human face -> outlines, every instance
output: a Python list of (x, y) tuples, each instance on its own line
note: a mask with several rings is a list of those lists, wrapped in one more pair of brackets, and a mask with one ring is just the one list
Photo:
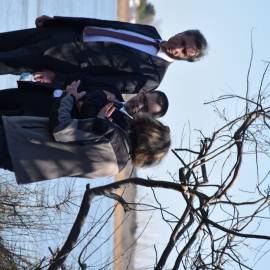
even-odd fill
[(125, 103), (125, 108), (130, 115), (133, 116), (137, 113), (140, 112), (145, 112), (151, 114), (155, 114), (160, 112), (161, 108), (157, 101), (158, 100), (158, 96), (155, 92), (146, 93), (142, 90), (140, 93)]
[(166, 42), (161, 43), (161, 47), (164, 52), (169, 56), (174, 59), (181, 60), (186, 60), (194, 58), (198, 55), (198, 49), (195, 41), (193, 37), (182, 33), (181, 33), (172, 37)]

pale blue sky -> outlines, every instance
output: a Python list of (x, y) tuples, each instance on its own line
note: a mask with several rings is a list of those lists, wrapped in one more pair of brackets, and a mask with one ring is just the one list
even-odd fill
[[(255, 60), (263, 59), (270, 60), (269, 50), (270, 46), (269, 11), (270, 1), (211, 1), (213, 0), (199, 1), (192, 0), (190, 1), (172, 0), (168, 1), (158, 0), (153, 0), (157, 13), (156, 19), (160, 22), (160, 28), (162, 35), (165, 39), (178, 32), (188, 29), (196, 28), (201, 30), (206, 37), (209, 43), (209, 51), (207, 56), (201, 61), (196, 63), (176, 62), (171, 65), (160, 87), (163, 90), (169, 95), (171, 101), (169, 113), (165, 119), (175, 119), (179, 124), (179, 118), (185, 120), (196, 121), (200, 128), (204, 128), (204, 125), (210, 121), (203, 118), (206, 108), (201, 108), (203, 101), (208, 100), (212, 97), (230, 91), (228, 86), (232, 87), (238, 94), (244, 93), (245, 89), (244, 86), (250, 53), (250, 33), (252, 28), (254, 28), (254, 38)], [(176, 118), (172, 116), (176, 114), (180, 116), (180, 113), (184, 113), (183, 117)], [(259, 69), (262, 63), (256, 63), (255, 69)], [(198, 116), (198, 109), (202, 110)], [(166, 2), (170, 2), (169, 6)]]
[[(269, 14), (270, 2), (265, 0), (261, 1), (242, 0), (236, 1), (221, 1), (207, 0), (202, 2), (194, 0), (187, 1), (175, 0), (166, 1), (160, 0), (151, 0), (156, 9), (156, 19), (158, 23), (162, 38), (166, 39), (178, 32), (188, 29), (200, 29), (207, 39), (209, 44), (208, 54), (199, 62), (191, 63), (180, 61), (171, 64), (159, 88), (168, 95), (170, 103), (169, 111), (162, 120), (172, 127), (173, 147), (178, 147), (180, 143), (180, 136), (184, 126), (190, 121), (191, 129), (200, 129), (207, 133), (212, 132), (219, 122), (211, 107), (202, 104), (223, 94), (234, 93), (244, 96), (246, 88), (246, 77), (250, 55), (250, 41), (251, 29), (253, 29), (254, 57), (254, 63), (251, 75), (251, 89), (257, 90), (258, 80), (265, 66), (262, 60), (270, 60), (270, 27), (270, 18)], [(168, 164), (165, 160), (164, 166), (157, 167), (154, 174), (163, 178)], [(229, 109), (236, 113), (238, 108), (233, 107)], [(171, 161), (170, 154), (167, 158)]]
[[(156, 9), (156, 19), (162, 38), (166, 39), (179, 32), (189, 29), (200, 29), (207, 39), (209, 43), (208, 55), (197, 63), (175, 62), (169, 68), (159, 88), (169, 96), (170, 105), (168, 113), (162, 120), (171, 127), (173, 142), (173, 147), (179, 147), (183, 128), (190, 122), (191, 130), (191, 145), (197, 145), (198, 133), (193, 129), (200, 129), (208, 136), (221, 122), (213, 111), (212, 107), (203, 105), (204, 102), (223, 94), (233, 93), (245, 96), (246, 78), (251, 50), (250, 45), (251, 28), (253, 31), (254, 55), (254, 62), (251, 74), (251, 89), (254, 93), (258, 87), (259, 79), (266, 65), (261, 60), (270, 60), (270, 17), (269, 13), (270, 7), (270, 1), (234, 0), (219, 1), (209, 0), (202, 1), (192, 0), (187, 1), (179, 0), (151, 0)], [(180, 165), (171, 152), (159, 167), (141, 171), (142, 175), (164, 180), (169, 180), (168, 171), (176, 174)], [(154, 217), (152, 225), (146, 233), (146, 238), (138, 241), (142, 247), (154, 239), (156, 243), (165, 244), (166, 234), (170, 232), (167, 225), (157, 223), (158, 217)], [(159, 193), (160, 199), (173, 205), (180, 211), (181, 207), (179, 198), (167, 192)], [(228, 102), (222, 105), (228, 108), (231, 115), (236, 115), (243, 107), (233, 106)], [(146, 259), (145, 263), (150, 262), (154, 255), (153, 248), (143, 250), (141, 254), (148, 255), (149, 260)], [(243, 181), (256, 181), (250, 176), (251, 172), (247, 171), (242, 175)], [(256, 265), (256, 269), (266, 269), (267, 254), (265, 260)], [(143, 220), (140, 216), (139, 225), (143, 224)], [(144, 195), (141, 190), (138, 195)], [(185, 137), (188, 138), (188, 132)]]

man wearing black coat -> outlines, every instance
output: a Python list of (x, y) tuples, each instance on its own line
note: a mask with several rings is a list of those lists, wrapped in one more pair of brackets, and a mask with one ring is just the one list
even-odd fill
[(9, 32), (0, 34), (0, 74), (18, 74), (24, 71), (30, 71), (35, 72), (35, 79), (40, 82), (47, 83), (54, 83), (62, 87), (67, 85), (76, 80), (81, 80), (83, 86), (90, 85), (100, 86), (106, 84), (116, 89), (122, 93), (138, 93), (142, 88), (146, 91), (156, 89), (160, 83), (169, 65), (174, 59), (192, 61), (199, 59), (204, 53), (207, 47), (207, 42), (201, 33), (197, 30), (191, 30), (180, 33), (172, 37), (167, 41), (163, 41), (157, 31), (153, 26), (114, 21), (83, 18), (55, 17), (42, 16), (36, 19), (37, 28)]

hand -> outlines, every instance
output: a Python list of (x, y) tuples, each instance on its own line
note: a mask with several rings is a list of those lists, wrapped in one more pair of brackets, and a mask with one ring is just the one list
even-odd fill
[(76, 81), (74, 81), (69, 85), (66, 87), (66, 90), (69, 94), (74, 96), (76, 101), (76, 102), (82, 98), (84, 95), (85, 97), (86, 92), (84, 91), (78, 93), (78, 88), (80, 84), (80, 80)]
[(110, 118), (112, 114), (115, 110), (115, 108), (113, 104), (114, 103), (109, 103), (105, 105), (99, 112), (97, 116), (97, 117), (101, 118), (105, 118), (110, 120), (111, 121), (113, 120)]
[(116, 96), (112, 93), (108, 91), (104, 90), (103, 91), (106, 95), (108, 101), (114, 101), (116, 98)]
[(38, 72), (34, 73), (34, 80), (38, 82), (45, 83), (52, 83), (54, 80), (56, 76), (57, 75), (53, 72), (48, 70), (46, 70), (42, 72)]
[(39, 28), (44, 26), (44, 22), (53, 18), (46, 15), (43, 15), (41, 16), (37, 18), (36, 17), (35, 24), (37, 28)]

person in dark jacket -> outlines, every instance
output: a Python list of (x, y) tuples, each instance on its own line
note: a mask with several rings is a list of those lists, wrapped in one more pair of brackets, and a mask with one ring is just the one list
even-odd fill
[(73, 118), (78, 102), (86, 92), (77, 93), (77, 87), (70, 87), (67, 91), (54, 98), (53, 110), (50, 119), (43, 117), (19, 116), (2, 116), (3, 122), (0, 126), (0, 167), (15, 172), (16, 181), (20, 184), (24, 184), (68, 176), (90, 178), (113, 176), (122, 170), (131, 159), (133, 166), (149, 166), (158, 163), (166, 154), (170, 146), (170, 129), (146, 113), (136, 115), (126, 131), (108, 119), (115, 109), (112, 103), (107, 104), (103, 107), (95, 118), (81, 119)]
[[(104, 90), (100, 87), (89, 87), (86, 89), (86, 93), (80, 104), (80, 113), (75, 117), (84, 118), (96, 117), (101, 108), (109, 102), (113, 102), (115, 107), (117, 108), (112, 115), (112, 120), (123, 128), (125, 127), (129, 118), (131, 119), (137, 112), (145, 112), (150, 114), (157, 118), (163, 116), (167, 111), (169, 103), (166, 94), (158, 90), (145, 92), (141, 91), (125, 103), (122, 96), (117, 90), (111, 88)], [(12, 115), (39, 116), (48, 117), (51, 109), (52, 98), (55, 93), (63, 92), (60, 89), (56, 90), (45, 84), (35, 83), (22, 81), (18, 81), (18, 88), (1, 90), (0, 93), (0, 115)], [(70, 85), (76, 85), (77, 90), (80, 83), (74, 82)]]
[(204, 55), (207, 48), (207, 41), (199, 30), (189, 30), (178, 34), (164, 41), (153, 26), (123, 22), (84, 18), (57, 17), (40, 16), (36, 21), (37, 28), (8, 32), (0, 34), (0, 74), (18, 74), (24, 71), (35, 72), (36, 81), (47, 83), (55, 83), (58, 87), (62, 88), (75, 80), (81, 79), (83, 86), (92, 85), (98, 86), (108, 84), (122, 93), (138, 93), (142, 88), (146, 91), (156, 89), (162, 80), (169, 65), (175, 60), (196, 61)]

